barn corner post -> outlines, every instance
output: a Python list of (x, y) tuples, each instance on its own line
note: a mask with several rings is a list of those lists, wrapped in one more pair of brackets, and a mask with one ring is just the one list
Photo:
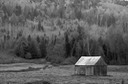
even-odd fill
[(74, 75), (77, 75), (76, 65), (74, 68)]
[(125, 84), (124, 81), (124, 79), (122, 79), (121, 82), (121, 84)]
[(85, 66), (85, 71), (84, 75), (86, 76), (86, 68)]

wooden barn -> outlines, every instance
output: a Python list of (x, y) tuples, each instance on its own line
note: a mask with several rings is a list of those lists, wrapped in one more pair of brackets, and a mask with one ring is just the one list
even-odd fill
[(101, 56), (83, 56), (76, 62), (75, 67), (75, 73), (79, 75), (90, 75), (103, 76), (107, 75), (107, 65), (104, 60), (103, 60)]

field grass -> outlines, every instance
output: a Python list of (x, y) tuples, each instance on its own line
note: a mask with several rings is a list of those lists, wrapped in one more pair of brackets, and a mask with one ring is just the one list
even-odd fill
[(128, 72), (128, 66), (126, 65), (110, 65), (112, 66), (108, 66), (108, 71), (119, 72)]
[[(13, 65), (13, 67), (24, 67), (28, 66), (28, 68), (31, 64), (31, 71), (29, 67), (25, 72), (23, 69), (16, 71), (14, 69), (13, 73), (12, 71), (8, 72), (0, 72), (0, 84), (31, 84), (128, 84), (128, 71), (126, 72), (122, 72), (128, 67), (126, 66), (108, 66), (108, 76), (83, 76), (75, 75), (74, 72), (74, 65), (65, 65), (53, 66), (49, 67), (50, 65), (47, 68), (45, 64), (39, 65), (42, 66), (41, 69), (32, 68), (37, 66), (40, 64), (34, 64), (28, 63), (30, 64), (21, 64)], [(46, 67), (45, 69), (43, 68)], [(20, 66), (17, 66), (18, 65)], [(119, 69), (120, 68), (122, 69)], [(1, 80), (2, 79), (4, 80)], [(122, 83), (123, 82), (125, 83)]]

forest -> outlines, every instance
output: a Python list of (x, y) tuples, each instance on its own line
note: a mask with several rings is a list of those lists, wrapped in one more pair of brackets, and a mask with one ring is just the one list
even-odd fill
[(39, 59), (44, 58), (48, 61), (59, 64), (73, 64), (82, 56), (102, 56), (106, 63), (112, 65), (117, 65), (128, 64), (128, 1), (120, 0), (0, 0), (0, 51), (4, 51), (11, 52), (17, 56), (23, 58), (31, 60), (32, 59)]

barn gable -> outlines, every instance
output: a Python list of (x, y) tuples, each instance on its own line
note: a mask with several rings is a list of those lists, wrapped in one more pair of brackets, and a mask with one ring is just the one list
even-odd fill
[(102, 58), (101, 56), (100, 59), (98, 61), (95, 65), (107, 65), (103, 59)]

